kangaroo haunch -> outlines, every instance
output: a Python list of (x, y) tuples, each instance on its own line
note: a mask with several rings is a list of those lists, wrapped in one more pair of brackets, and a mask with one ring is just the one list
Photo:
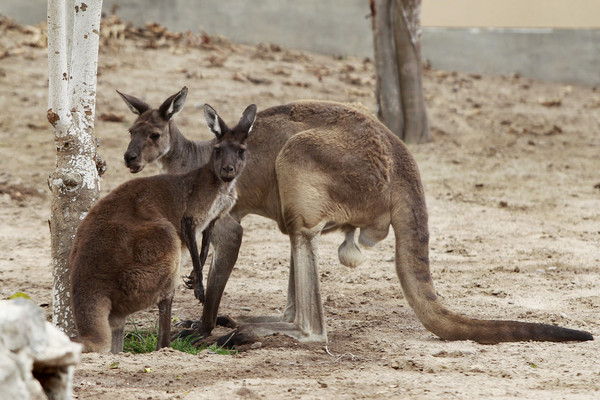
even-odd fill
[[(86, 351), (122, 351), (125, 320), (129, 314), (159, 304), (159, 328), (157, 348), (168, 346), (170, 338), (171, 305), (186, 245), (192, 257), (196, 284), (201, 285), (202, 277), (196, 242), (196, 234), (206, 229), (216, 219), (228, 213), (236, 201), (236, 181), (246, 163), (245, 143), (255, 119), (256, 105), (248, 106), (236, 128), (229, 129), (211, 107), (206, 104), (205, 113), (209, 127), (216, 137), (210, 144), (208, 164), (182, 174), (163, 175), (134, 179), (122, 184), (102, 199), (91, 209), (78, 228), (69, 259), (73, 308), (77, 331)], [(178, 98), (172, 98), (170, 105), (161, 110), (142, 110), (138, 119), (169, 118), (181, 108), (177, 103)]]
[[(237, 259), (243, 232), (240, 222), (246, 214), (256, 214), (275, 220), (283, 233), (289, 235), (292, 251), (286, 309), (281, 317), (253, 317), (245, 320), (232, 341), (251, 335), (283, 333), (303, 341), (326, 342), (327, 335), (319, 286), (318, 247), (320, 234), (341, 229), (346, 237), (339, 249), (339, 259), (345, 265), (356, 266), (363, 260), (354, 233), (359, 229), (358, 242), (365, 246), (372, 246), (386, 237), (391, 224), (396, 240), (395, 262), (397, 273), (407, 301), (426, 328), (445, 340), (472, 340), (483, 343), (536, 340), (541, 341), (582, 341), (594, 339), (589, 333), (545, 324), (512, 321), (480, 320), (459, 315), (446, 308), (437, 296), (430, 274), (428, 219), (424, 194), (417, 165), (404, 144), (373, 116), (354, 106), (322, 101), (300, 101), (263, 110), (258, 115), (247, 143), (251, 167), (237, 180), (238, 200), (228, 216), (215, 222), (212, 240), (214, 255), (209, 273), (203, 313), (197, 332), (208, 337), (216, 323), (218, 308), (225, 286)], [(148, 163), (157, 162), (163, 172), (180, 171), (193, 168), (208, 160), (210, 142), (192, 142), (184, 138), (172, 120), (165, 118), (157, 122), (132, 128), (132, 138), (124, 158), (135, 153), (137, 159), (127, 164), (133, 173)], [(132, 97), (124, 98), (130, 108), (135, 109), (142, 102)], [(158, 140), (151, 139), (156, 133), (162, 137)]]

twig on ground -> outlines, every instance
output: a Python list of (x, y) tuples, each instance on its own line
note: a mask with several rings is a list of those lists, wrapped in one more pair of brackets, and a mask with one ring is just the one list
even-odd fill
[(357, 361), (363, 358), (353, 355), (355, 354), (349, 353), (345, 353), (341, 355), (337, 356), (333, 354), (329, 351), (328, 347), (326, 344), (325, 349), (328, 355), (332, 357), (336, 357), (337, 358), (333, 361), (337, 362), (341, 360), (343, 358), (349, 356), (351, 359), (351, 361)]

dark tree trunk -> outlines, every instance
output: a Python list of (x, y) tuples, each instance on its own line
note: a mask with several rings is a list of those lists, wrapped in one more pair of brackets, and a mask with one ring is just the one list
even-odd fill
[(370, 0), (373, 28), (375, 57), (376, 79), (376, 92), (378, 104), (378, 117), (389, 129), (407, 143), (420, 143), (429, 141), (430, 137), (423, 94), (422, 81), (422, 68), (420, 46), (420, 12), (421, 0)]

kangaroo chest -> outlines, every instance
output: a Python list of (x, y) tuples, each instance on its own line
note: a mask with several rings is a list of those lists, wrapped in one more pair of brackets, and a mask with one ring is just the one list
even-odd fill
[[(196, 210), (192, 213), (195, 223), (195, 232), (196, 240), (199, 244), (201, 240), (202, 234), (210, 222), (227, 214), (232, 209), (236, 202), (237, 198), (237, 192), (233, 184), (230, 184), (220, 190), (208, 208), (204, 207), (193, 206)], [(185, 245), (182, 241), (182, 254), (180, 267), (182, 267), (189, 261), (190, 257)]]
[(232, 209), (236, 202), (237, 198), (237, 192), (233, 184), (227, 186), (224, 190), (220, 190), (214, 201), (211, 205), (207, 213), (206, 218), (207, 219), (203, 224), (202, 230), (213, 220), (227, 214)]

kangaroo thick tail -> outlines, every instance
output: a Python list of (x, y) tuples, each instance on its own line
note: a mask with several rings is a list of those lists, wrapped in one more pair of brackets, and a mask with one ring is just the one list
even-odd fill
[(428, 330), (446, 340), (470, 340), (487, 344), (516, 341), (552, 341), (557, 342), (594, 340), (590, 333), (546, 324), (511, 321), (474, 319), (459, 315), (445, 308), (436, 295), (430, 272), (428, 254), (428, 238), (426, 209), (424, 205), (415, 209), (405, 209), (396, 212), (392, 219), (396, 241), (396, 268), (406, 299), (415, 312), (418, 318)]

